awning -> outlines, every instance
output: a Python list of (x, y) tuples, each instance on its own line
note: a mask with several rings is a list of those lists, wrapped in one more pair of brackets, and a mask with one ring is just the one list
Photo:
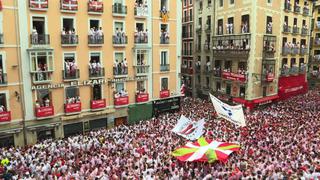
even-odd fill
[(270, 103), (279, 98), (279, 97), (278, 95), (274, 95), (272, 96), (268, 96), (261, 98), (252, 100), (252, 101), (254, 104), (255, 105), (262, 105)]

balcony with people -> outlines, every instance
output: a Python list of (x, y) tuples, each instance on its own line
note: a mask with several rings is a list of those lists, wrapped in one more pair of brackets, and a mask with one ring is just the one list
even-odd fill
[(206, 62), (205, 66), (204, 67), (204, 73), (207, 75), (211, 75), (212, 74), (212, 70), (211, 61), (208, 59)]
[(262, 82), (270, 83), (274, 81), (275, 77), (275, 71), (274, 73), (275, 67), (275, 62), (274, 60), (272, 61), (263, 61), (262, 74), (261, 78)]
[(300, 47), (300, 55), (303, 56), (308, 54), (308, 49), (306, 45), (302, 44)]
[(116, 93), (115, 91), (114, 94), (114, 105), (117, 107), (125, 106), (129, 104), (129, 99), (128, 92), (123, 88), (121, 89), (117, 89)]
[(126, 34), (123, 29), (124, 28), (116, 28), (115, 33), (113, 36), (113, 46), (118, 47), (123, 47), (127, 45), (128, 43), (128, 38)]
[(213, 71), (213, 76), (219, 78), (222, 76), (222, 70), (221, 66), (215, 66), (212, 71)]
[(134, 10), (134, 14), (136, 18), (147, 18), (148, 14), (149, 16), (149, 11), (147, 1), (141, 0), (136, 0), (135, 3)]
[(66, 114), (70, 114), (79, 113), (81, 112), (81, 103), (80, 96), (67, 96), (65, 103), (65, 105), (64, 109)]
[(291, 12), (292, 10), (292, 3), (291, 5), (290, 0), (284, 0), (284, 10), (287, 12)]
[(239, 68), (237, 72), (233, 72), (232, 73), (231, 68), (229, 68), (222, 70), (222, 78), (227, 80), (236, 81), (242, 83), (246, 83), (247, 77), (247, 71), (245, 69), (247, 68), (241, 68), (243, 67)]
[(40, 90), (36, 90), (36, 95), (37, 99), (35, 102), (35, 114), (36, 118), (48, 118), (54, 116), (54, 109), (52, 101), (52, 97), (51, 92), (47, 89), (44, 89)]
[(78, 0), (60, 0), (60, 10), (63, 12), (74, 13), (78, 11)]
[(105, 108), (106, 108), (106, 100), (107, 99), (103, 98), (102, 87), (100, 84), (97, 84), (92, 86), (92, 99), (90, 103), (90, 107), (92, 111), (101, 110)]
[(65, 58), (64, 65), (64, 69), (62, 73), (63, 73), (63, 80), (66, 81), (72, 81), (80, 78), (80, 70), (79, 70), (76, 62), (74, 58), (68, 57), (69, 58)]
[(300, 28), (296, 25), (298, 24), (294, 24), (292, 30), (292, 34), (293, 34), (295, 35), (300, 34)]
[(168, 5), (168, 1), (166, 0), (161, 0), (160, 3), (161, 1), (160, 8), (161, 8), (159, 12), (160, 13), (160, 17), (162, 20), (162, 22), (167, 22), (169, 19), (169, 14)]
[(70, 29), (63, 28), (62, 32), (61, 33), (61, 45), (64, 46), (77, 46), (78, 44), (78, 40), (79, 42), (78, 34), (77, 36), (74, 28)]
[(138, 81), (137, 84), (137, 89), (135, 95), (136, 104), (137, 103), (141, 103), (148, 102), (149, 100), (149, 95), (147, 91), (146, 90), (145, 85), (145, 81)]
[(291, 33), (291, 26), (288, 25), (288, 22), (285, 21), (283, 25), (283, 33)]
[(301, 6), (299, 5), (299, 1), (296, 1), (294, 7), (294, 13), (295, 13), (299, 14), (301, 11)]
[(91, 14), (102, 14), (104, 10), (104, 4), (102, 0), (89, 0), (88, 5), (88, 13)]
[(310, 10), (308, 6), (304, 6), (303, 9), (303, 15), (305, 16), (309, 16)]
[(163, 28), (162, 30), (161, 28), (160, 40), (160, 44), (169, 44), (170, 42), (170, 38), (169, 33), (167, 29), (168, 28)]
[(267, 21), (266, 30), (266, 34), (272, 34), (273, 32), (273, 25), (272, 20), (268, 22)]
[(140, 50), (136, 50), (136, 56), (135, 54), (136, 58), (135, 57), (136, 61), (136, 62), (134, 66), (135, 70), (136, 76), (147, 76), (149, 73), (148, 56), (149, 56), (148, 51), (149, 50), (145, 50), (139, 49)]
[(283, 64), (282, 68), (281, 69), (281, 76), (285, 76), (298, 75), (300, 71), (300, 69), (296, 63), (295, 63), (291, 65), (291, 67), (288, 66), (288, 64)]
[(105, 69), (102, 65), (100, 61), (100, 59), (94, 59), (92, 57), (89, 63), (89, 77), (90, 79), (101, 78), (105, 76)]
[(277, 40), (276, 36), (268, 35), (264, 35), (263, 40), (263, 57), (266, 58), (274, 58), (275, 56), (275, 52), (276, 52), (275, 48), (276, 44), (276, 40)]
[(127, 6), (122, 4), (123, 3), (114, 3), (112, 6), (112, 10), (113, 16), (123, 17), (127, 15)]
[(30, 10), (41, 11), (47, 11), (49, 6), (47, 5), (49, 4), (48, 0), (29, 0), (29, 8)]
[(244, 34), (250, 33), (250, 16), (248, 15), (242, 15), (241, 20), (241, 25), (240, 30), (241, 28), (241, 33)]
[(210, 42), (210, 40), (206, 40), (204, 44), (204, 50), (206, 51), (210, 51), (211, 49), (210, 45), (211, 47)]
[(38, 46), (41, 45), (49, 45), (50, 43), (50, 36), (49, 34), (45, 34), (43, 31), (39, 31), (35, 26), (32, 30), (32, 32), (30, 36), (31, 44), (32, 45)]
[(118, 60), (120, 59), (116, 59), (113, 66), (113, 74), (115, 78), (120, 78), (129, 76), (128, 75), (128, 63), (125, 57), (124, 59)]
[(33, 83), (37, 84), (42, 83), (50, 83), (51, 81), (51, 76), (54, 70), (53, 63), (53, 52), (51, 51), (47, 52), (31, 52), (30, 55), (31, 62), (30, 67), (30, 71), (32, 75), (32, 77)]
[(213, 37), (213, 55), (217, 57), (227, 57), (225, 56), (232, 57), (241, 57), (245, 58), (249, 56), (251, 39), (251, 35), (249, 34), (245, 34), (247, 35), (231, 35), (217, 36)]
[(95, 28), (97, 27), (94, 27), (90, 28), (88, 35), (88, 45), (91, 46), (102, 46), (104, 43), (104, 34), (102, 28), (103, 27)]
[(301, 30), (301, 35), (303, 36), (307, 36), (309, 34), (309, 30), (307, 25), (305, 24), (304, 24)]
[(201, 61), (199, 58), (195, 64), (195, 70), (196, 74), (202, 73), (201, 72)]
[(134, 43), (137, 44), (148, 44), (148, 42), (149, 34), (148, 29), (144, 29), (142, 25), (142, 27), (139, 27), (138, 24), (134, 33)]

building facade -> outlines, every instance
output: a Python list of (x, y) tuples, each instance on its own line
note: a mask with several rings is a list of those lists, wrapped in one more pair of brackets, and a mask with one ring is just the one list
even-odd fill
[(311, 29), (312, 31), (312, 38), (310, 46), (311, 46), (309, 65), (308, 72), (308, 81), (310, 86), (313, 87), (320, 84), (320, 2), (318, 1), (317, 0), (314, 4), (313, 13), (313, 25)]
[(182, 3), (183, 4), (182, 9), (182, 55), (181, 74), (181, 78), (185, 86), (185, 91), (186, 95), (191, 96), (193, 95), (194, 80), (193, 76), (194, 72), (194, 57), (193, 59), (194, 53), (194, 4), (194, 0), (183, 0)]
[[(198, 59), (195, 63), (195, 68), (200, 67), (198, 76), (195, 72), (194, 77), (201, 85), (195, 85), (197, 96), (201, 95), (206, 97), (210, 91), (221, 99), (235, 103), (242, 104), (246, 107), (251, 108), (269, 103), (277, 99), (284, 99), (297, 94), (305, 92), (308, 87), (306, 81), (306, 69), (307, 69), (310, 39), (310, 32), (312, 13), (312, 1), (291, 0), (276, 1), (272, 0), (260, 1), (255, 1), (245, 0), (241, 1), (227, 0), (229, 1), (219, 0), (214, 1), (208, 0), (206, 1), (196, 1), (195, 25), (197, 36), (194, 59)], [(212, 31), (210, 40), (210, 31), (202, 31), (201, 27), (203, 21), (207, 22), (204, 28), (211, 27)], [(209, 44), (209, 49), (204, 48)]]
[[(9, 135), (13, 145), (33, 144), (40, 139), (66, 137), (93, 129), (110, 127), (134, 121), (130, 117), (150, 118), (153, 114), (154, 106), (169, 104), (180, 95), (181, 37), (177, 35), (181, 33), (181, 1), (163, 0), (156, 2), (152, 1), (118, 0), (109, 1), (49, 0), (34, 0), (20, 1), (2, 1), (1, 21), (11, 21), (14, 27), (2, 26), (3, 54), (3, 75), (7, 74), (8, 83), (2, 86), (5, 97), (7, 108), (6, 112), (13, 112), (10, 119), (0, 123), (0, 131), (7, 136), (0, 135), (0, 139), (7, 140)], [(142, 114), (137, 115), (135, 109), (143, 109), (147, 110)], [(12, 37), (12, 29), (17, 33)], [(7, 62), (7, 58), (14, 59)]]

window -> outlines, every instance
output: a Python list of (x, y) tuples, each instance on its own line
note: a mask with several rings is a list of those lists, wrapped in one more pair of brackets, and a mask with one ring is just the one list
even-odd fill
[(65, 34), (70, 34), (74, 32), (75, 32), (75, 30), (74, 19), (72, 18), (63, 18), (63, 30)]
[(223, 35), (223, 25), (224, 27), (223, 23), (223, 19), (219, 19), (218, 22), (218, 30), (217, 35)]
[(102, 89), (101, 85), (97, 84), (99, 85), (94, 85), (92, 88), (92, 94), (93, 100), (99, 100), (103, 99), (102, 96)]
[(250, 16), (248, 15), (243, 15), (241, 21), (242, 25), (241, 26), (241, 32), (244, 33), (250, 33)]
[(167, 12), (168, 8), (168, 0), (161, 0), (161, 2), (160, 6), (162, 11), (166, 10)]
[(245, 86), (240, 86), (239, 96), (241, 97), (245, 97), (245, 89), (246, 91)]
[(168, 90), (168, 78), (161, 78), (161, 90)]
[(147, 92), (146, 91), (145, 81), (137, 81), (137, 91), (141, 93)]
[(272, 0), (267, 0), (267, 3), (270, 4), (272, 3)]
[(77, 87), (69, 87), (65, 88), (66, 103), (68, 104), (79, 103), (80, 101), (79, 88)]
[(211, 6), (212, 2), (212, 0), (208, 0), (208, 6)]
[(220, 91), (221, 89), (221, 83), (220, 82), (216, 82), (216, 91)]
[(272, 34), (272, 28), (273, 26), (272, 21), (272, 17), (268, 16), (267, 15), (266, 29), (266, 33), (268, 34)]
[(45, 18), (43, 17), (32, 17), (32, 27), (34, 32), (34, 30), (36, 31), (38, 35), (42, 35), (46, 34), (45, 31), (46, 33), (45, 24)]
[(36, 98), (37, 96), (36, 103), (36, 107), (47, 107), (52, 106), (52, 102), (51, 101), (52, 97), (51, 96), (51, 92), (47, 89), (40, 89), (42, 90), (37, 90), (36, 93)]
[(120, 93), (126, 90), (125, 89), (124, 83), (120, 82), (122, 83), (116, 83), (116, 89), (117, 93)]
[(233, 5), (234, 4), (234, 0), (230, 0), (230, 5)]
[(90, 18), (89, 24), (90, 22), (90, 29), (92, 29), (96, 31), (97, 30), (99, 30), (97, 29), (101, 27), (100, 20), (93, 19), (95, 20), (91, 19)]
[(222, 7), (223, 7), (223, 0), (219, 0), (219, 6)]
[(136, 57), (136, 61), (137, 65), (144, 66), (142, 65), (146, 65), (148, 64), (147, 57), (147, 50), (137, 50)]
[(166, 51), (161, 51), (161, 65), (165, 65), (169, 64), (168, 59), (168, 52)]

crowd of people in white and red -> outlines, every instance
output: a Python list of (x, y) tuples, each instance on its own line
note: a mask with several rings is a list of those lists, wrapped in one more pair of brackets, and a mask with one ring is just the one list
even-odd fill
[[(1, 148), (0, 153), (1, 166), (0, 171), (4, 179), (53, 179), (64, 180), (99, 179), (103, 180), (114, 179), (142, 179), (148, 180), (167, 179), (171, 180), (190, 179), (228, 179), (232, 180), (241, 179), (247, 180), (262, 179), (274, 180), (283, 179), (294, 179), (315, 180), (320, 179), (320, 98), (319, 91), (311, 90), (307, 94), (298, 96), (285, 101), (276, 103), (268, 107), (256, 110), (246, 115), (247, 127), (239, 129), (227, 121), (214, 118), (214, 111), (211, 102), (198, 99), (185, 98), (180, 112), (160, 115), (159, 117), (130, 126), (115, 127), (114, 129), (93, 131), (85, 135), (80, 135), (63, 139), (42, 141), (32, 146), (20, 148)], [(231, 155), (227, 163), (216, 162), (212, 163), (180, 162), (170, 155), (172, 151), (187, 142), (171, 132), (178, 119), (182, 114), (194, 120), (202, 118), (207, 119), (205, 136), (211, 139), (228, 142), (239, 142), (242, 150)]]

